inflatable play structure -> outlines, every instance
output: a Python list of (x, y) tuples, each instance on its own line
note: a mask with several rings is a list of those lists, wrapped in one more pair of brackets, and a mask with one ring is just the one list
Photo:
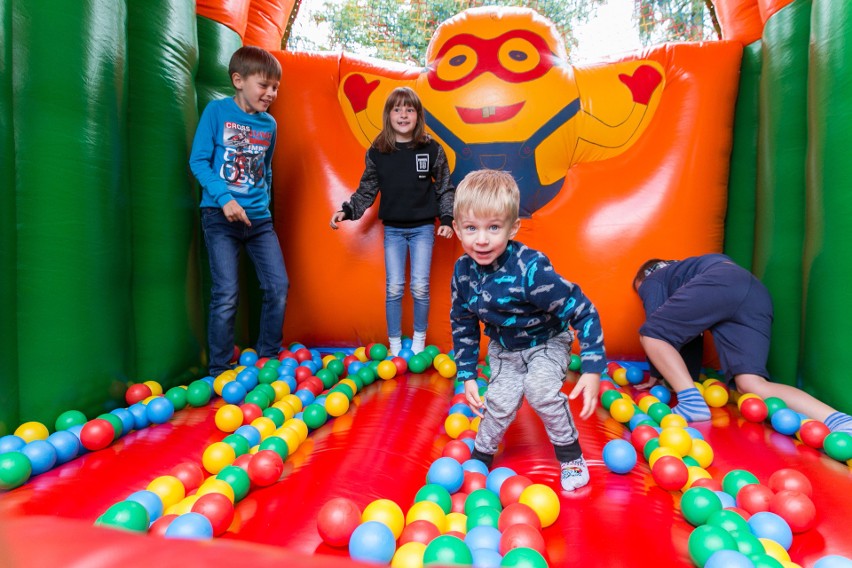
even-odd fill
[[(584, 66), (571, 66), (561, 39), (546, 19), (529, 9), (472, 8), (436, 26), (423, 69), (338, 53), (308, 53), (280, 50), (293, 0), (86, 0), (57, 4), (2, 0), (0, 128), (5, 206), (0, 209), (0, 361), (0, 436), (10, 435), (25, 421), (49, 424), (71, 408), (90, 418), (124, 406), (128, 386), (152, 380), (167, 390), (205, 376), (206, 255), (199, 238), (198, 191), (186, 164), (199, 113), (210, 100), (232, 94), (226, 63), (241, 44), (271, 50), (283, 66), (282, 88), (271, 110), (280, 128), (273, 164), (273, 213), (291, 283), (284, 340), (336, 352), (385, 341), (382, 227), (373, 207), (361, 221), (332, 232), (327, 219), (358, 185), (365, 150), (380, 128), (384, 96), (397, 85), (413, 87), (424, 103), (429, 130), (447, 151), (454, 181), (480, 167), (512, 170), (522, 189), (522, 226), (517, 239), (546, 252), (559, 272), (580, 284), (599, 308), (611, 360), (640, 361), (641, 304), (630, 286), (637, 267), (649, 257), (678, 258), (722, 250), (758, 276), (772, 292), (775, 310), (770, 370), (774, 380), (799, 386), (842, 411), (852, 411), (841, 355), (850, 341), (852, 255), (847, 250), (851, 201), (845, 136), (852, 126), (852, 86), (849, 82), (849, 7), (829, 0), (715, 0), (724, 38), (720, 41), (661, 45)], [(344, 566), (346, 554), (323, 543), (316, 529), (318, 510), (331, 497), (346, 496), (365, 504), (380, 497), (409, 505), (431, 462), (440, 456), (453, 381), (431, 368), (364, 387), (347, 412), (312, 431), (285, 463), (279, 482), (254, 490), (239, 503), (231, 529), (211, 543), (164, 540), (91, 525), (106, 509), (224, 437), (213, 421), (222, 399), (186, 408), (160, 424), (131, 432), (104, 449), (84, 454), (0, 495), (0, 557), (11, 566), (167, 565), (223, 561), (257, 565)], [(680, 496), (653, 486), (646, 464), (621, 477), (603, 466), (604, 444), (631, 433), (603, 409), (581, 427), (581, 442), (592, 469), (592, 484), (576, 494), (560, 493), (562, 516), (543, 532), (550, 566), (690, 566), (689, 524), (680, 516)], [(735, 404), (714, 409), (713, 421), (698, 429), (717, 452), (711, 474), (748, 469), (764, 481), (777, 469), (796, 468), (810, 478), (819, 519), (814, 529), (796, 535), (788, 552), (796, 566), (810, 566), (827, 555), (852, 556), (844, 524), (852, 515), (852, 481), (847, 464), (765, 425), (743, 420)], [(541, 483), (559, 487), (543, 428), (525, 406), (498, 462)], [(428, 343), (449, 351), (449, 283), (454, 260), (463, 252), (455, 239), (435, 243)], [(239, 344), (250, 346), (258, 299), (246, 292), (238, 325)]]

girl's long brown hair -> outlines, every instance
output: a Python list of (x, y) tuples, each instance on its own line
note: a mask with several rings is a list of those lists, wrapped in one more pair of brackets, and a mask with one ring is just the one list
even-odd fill
[(386, 100), (383, 112), (383, 128), (373, 142), (372, 146), (383, 153), (390, 153), (396, 150), (396, 137), (390, 119), (390, 114), (395, 106), (411, 106), (416, 110), (417, 116), (416, 124), (412, 134), (411, 147), (421, 147), (429, 143), (431, 138), (425, 130), (425, 119), (422, 104), (417, 94), (410, 87), (398, 87), (389, 94)]

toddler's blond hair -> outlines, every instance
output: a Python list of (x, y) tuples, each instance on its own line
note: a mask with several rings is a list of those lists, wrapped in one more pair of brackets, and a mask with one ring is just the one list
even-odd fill
[(515, 222), (519, 216), (519, 209), (520, 195), (517, 183), (509, 172), (498, 170), (483, 169), (468, 173), (456, 188), (454, 200), (453, 214), (456, 219), (463, 215), (485, 216), (492, 215), (505, 216), (510, 224)]

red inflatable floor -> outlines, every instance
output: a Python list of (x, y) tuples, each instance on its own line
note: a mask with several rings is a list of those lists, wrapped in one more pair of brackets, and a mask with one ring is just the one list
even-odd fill
[[(452, 395), (452, 383), (433, 372), (373, 384), (357, 395), (349, 412), (316, 430), (286, 463), (281, 482), (252, 492), (236, 506), (237, 519), (229, 533), (211, 542), (178, 541), (96, 527), (92, 522), (109, 507), (186, 460), (200, 461), (204, 448), (225, 436), (214, 427), (212, 407), (179, 411), (169, 423), (131, 433), (107, 449), (85, 455), (34, 478), (18, 489), (0, 494), (0, 565), (14, 567), (217, 566), (354, 566), (345, 551), (324, 546), (316, 530), (317, 512), (329, 498), (345, 495), (363, 506), (378, 498), (391, 499), (407, 509), (446, 440), (442, 429)], [(581, 442), (593, 476), (590, 485), (572, 494), (559, 490), (558, 468), (540, 421), (528, 407), (524, 405), (495, 462), (559, 491), (562, 512), (554, 525), (543, 530), (550, 566), (663, 567), (693, 566), (687, 551), (687, 539), (692, 529), (679, 512), (680, 493), (669, 493), (656, 486), (643, 459), (628, 475), (612, 474), (600, 459), (603, 447), (610, 439), (627, 437), (627, 430), (602, 410), (581, 425)], [(779, 468), (796, 468), (813, 483), (818, 519), (815, 529), (795, 536), (789, 552), (794, 563), (807, 568), (824, 555), (837, 554), (852, 558), (852, 538), (848, 534), (852, 513), (852, 476), (848, 467), (763, 425), (743, 422), (734, 405), (714, 410), (713, 422), (697, 426), (715, 452), (715, 460), (708, 470), (718, 480), (731, 469), (747, 469), (764, 482)]]

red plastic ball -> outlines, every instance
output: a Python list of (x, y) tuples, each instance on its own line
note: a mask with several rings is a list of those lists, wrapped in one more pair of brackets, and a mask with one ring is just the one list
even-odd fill
[(310, 376), (301, 383), (300, 383), (298, 387), (309, 391), (315, 396), (319, 395), (325, 388), (320, 378), (314, 376)]
[(312, 359), (312, 355), (310, 351), (306, 348), (301, 348), (297, 350), (293, 353), (296, 360), (300, 363), (307, 361)]
[(278, 353), (277, 357), (279, 361), (283, 361), (285, 359), (291, 358), (295, 360), (295, 358), (293, 354), (290, 350), (286, 349), (284, 349)]
[(599, 394), (602, 394), (607, 391), (612, 390), (616, 390), (617, 388), (614, 384), (608, 381), (601, 381), (600, 383)]
[(404, 358), (396, 356), (391, 359), (391, 362), (396, 366), (397, 370), (397, 375), (401, 375), (407, 372), (408, 368), (407, 362)]
[(738, 493), (736, 498), (737, 506), (745, 510), (751, 514), (768, 511), (771, 499), (775, 496), (773, 490), (764, 485), (758, 484), (749, 484), (742, 487)]
[(686, 464), (680, 459), (674, 456), (665, 455), (656, 460), (652, 469), (652, 476), (656, 483), (662, 488), (668, 491), (676, 491), (682, 489), (688, 480), (689, 474)]
[(468, 494), (460, 491), (451, 495), (451, 512), (464, 513), (465, 511), (465, 502)]
[(781, 490), (770, 500), (769, 511), (778, 515), (784, 519), (790, 527), (793, 533), (800, 533), (811, 529), (816, 523), (816, 508), (809, 496), (801, 492), (792, 490)]
[(813, 491), (812, 484), (806, 476), (797, 470), (789, 468), (786, 468), (775, 471), (769, 478), (767, 484), (771, 490), (777, 493), (786, 490), (790, 490), (800, 492), (811, 498)]
[(698, 478), (692, 483), (690, 487), (704, 487), (709, 489), (713, 491), (723, 491), (723, 488), (721, 482), (713, 478)]
[(298, 384), (300, 384), (313, 374), (310, 368), (305, 366), (301, 366), (296, 367), (294, 371), (294, 376)]
[(457, 438), (459, 440), (466, 439), (470, 439), (475, 440), (476, 436), (476, 432), (472, 430), (465, 430), (461, 432)]
[(759, 398), (748, 398), (741, 403), (740, 410), (741, 414), (747, 421), (758, 423), (764, 421), (768, 415), (768, 410), (767, 406), (763, 400)]
[(450, 402), (450, 406), (461, 403), (462, 404), (467, 404), (466, 400), (466, 396), (464, 392), (454, 395)]
[(464, 471), (463, 478), (463, 482), (460, 490), (469, 494), (476, 490), (486, 488), (486, 476), (480, 472)]
[(830, 432), (827, 426), (823, 423), (816, 420), (810, 420), (802, 424), (799, 430), (799, 435), (803, 443), (812, 448), (818, 449), (822, 449), (825, 438)]
[(184, 462), (177, 465), (170, 471), (170, 475), (176, 477), (183, 485), (187, 494), (199, 487), (204, 480), (205, 476), (204, 471), (199, 464), (192, 462)]
[(740, 515), (744, 520), (748, 521), (748, 520), (751, 516), (751, 514), (747, 511), (741, 508), (737, 507), (727, 507), (724, 509), (731, 511), (732, 511)]
[(351, 354), (344, 357), (343, 362), (344, 369), (348, 369), (351, 363), (358, 361), (360, 361), (357, 356), (353, 355), (355, 354)]
[(430, 522), (424, 519), (420, 519), (412, 522), (404, 528), (398, 540), (398, 545), (401, 546), (409, 542), (419, 542), (427, 545), (435, 538), (441, 534), (437, 526)]
[(631, 432), (631, 442), (637, 452), (643, 452), (645, 445), (650, 439), (657, 438), (659, 435), (655, 428), (648, 425), (639, 425)]
[(449, 531), (445, 533), (444, 534), (448, 536), (452, 536), (457, 538), (460, 540), (464, 541), (466, 535), (464, 533), (457, 531)]
[(258, 404), (252, 403), (244, 403), (239, 406), (243, 414), (243, 424), (251, 424), (254, 420), (262, 415), (262, 410)]
[(153, 394), (151, 388), (147, 385), (143, 383), (139, 383), (129, 386), (125, 394), (125, 399), (128, 405), (132, 405), (149, 397)]
[(467, 444), (460, 440), (451, 440), (445, 444), (442, 451), (442, 457), (450, 457), (461, 463), (463, 463), (471, 458), (471, 451)]
[(201, 514), (209, 520), (212, 526), (214, 536), (220, 536), (229, 528), (234, 518), (234, 507), (229, 498), (221, 493), (212, 492), (203, 495), (193, 504), (191, 511)]
[(234, 363), (238, 361), (240, 356), (241, 352), (238, 346), (236, 344), (233, 349), (232, 356), (230, 363)]
[(500, 554), (504, 555), (509, 551), (515, 548), (530, 548), (536, 550), (544, 556), (546, 552), (545, 542), (540, 530), (530, 525), (521, 523), (509, 526), (502, 532), (499, 549)]
[(237, 457), (231, 465), (238, 467), (244, 471), (248, 472), (248, 467), (254, 455), (247, 453)]
[(164, 537), (167, 529), (171, 523), (179, 515), (175, 514), (168, 514), (162, 516), (157, 519), (149, 526), (147, 534), (155, 536)]
[(284, 467), (284, 463), (280, 455), (272, 450), (261, 450), (253, 455), (249, 463), (247, 472), (252, 484), (262, 487), (270, 485), (277, 482), (283, 472)]
[(96, 451), (107, 447), (114, 441), (115, 435), (115, 431), (111, 423), (104, 419), (96, 418), (89, 421), (85, 424), (80, 432), (80, 439), (82, 446), (91, 451)]
[(512, 504), (517, 503), (523, 490), (530, 485), (532, 485), (532, 480), (525, 476), (521, 475), (515, 475), (505, 479), (500, 487), (500, 501), (504, 508)]
[(528, 505), (516, 502), (509, 505), (503, 509), (498, 519), (498, 528), (501, 532), (514, 525), (521, 524), (529, 525), (537, 530), (541, 530), (541, 521), (539, 515)]
[(357, 504), (350, 499), (343, 497), (337, 497), (326, 502), (319, 511), (317, 518), (317, 529), (324, 543), (333, 547), (342, 547), (347, 545), (351, 535), (360, 523), (362, 513)]

